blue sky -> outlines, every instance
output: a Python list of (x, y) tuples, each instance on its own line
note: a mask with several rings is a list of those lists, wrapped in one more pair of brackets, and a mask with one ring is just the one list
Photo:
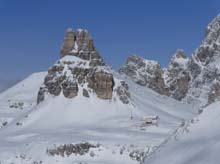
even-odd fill
[(205, 27), (220, 11), (220, 2), (217, 0), (124, 0), (0, 0), (0, 51), (1, 55), (0, 66), (0, 78), (11, 79), (22, 78), (34, 72), (47, 70), (58, 58), (65, 31), (68, 27), (77, 28), (84, 28), (88, 29), (94, 40), (97, 48), (107, 63), (118, 69), (124, 62), (129, 54), (137, 54), (148, 59), (158, 60), (162, 66), (166, 66), (170, 58), (177, 48), (183, 48), (188, 55), (189, 55), (198, 47), (204, 36)]

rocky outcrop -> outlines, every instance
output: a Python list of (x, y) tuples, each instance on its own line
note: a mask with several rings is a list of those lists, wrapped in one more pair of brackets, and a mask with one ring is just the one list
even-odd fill
[(146, 86), (161, 94), (165, 95), (169, 95), (169, 93), (165, 85), (163, 77), (163, 71), (160, 66), (159, 63), (151, 60), (147, 60), (142, 58), (135, 55), (132, 55), (128, 57), (126, 62), (119, 71), (119, 73), (124, 74), (125, 74), (130, 77), (133, 81), (142, 86)]
[(44, 86), (40, 87), (40, 88), (38, 92), (37, 100), (37, 104), (38, 104), (43, 101), (44, 101), (45, 97), (45, 93), (48, 93), (48, 91), (46, 87)]
[(104, 65), (104, 62), (102, 58), (96, 49), (94, 45), (93, 40), (89, 34), (87, 30), (81, 29), (74, 31), (72, 29), (68, 29), (65, 36), (63, 46), (62, 46), (60, 54), (61, 54), (61, 58), (67, 55), (71, 55), (76, 56), (82, 59), (91, 61), (89, 62), (90, 66), (95, 67), (93, 66)]
[[(41, 87), (38, 93), (38, 97), (37, 104), (45, 100), (47, 94), (49, 95), (58, 96), (62, 94), (65, 97), (70, 99), (75, 97), (79, 95), (78, 91), (82, 90), (82, 96), (89, 98), (92, 94), (90, 93), (94, 92), (98, 98), (106, 100), (108, 99), (112, 99), (114, 91), (116, 93), (114, 87), (116, 88), (119, 86), (115, 86), (115, 79), (112, 72), (111, 68), (105, 65), (103, 60), (99, 54), (96, 50), (92, 39), (87, 30), (77, 30), (75, 33), (72, 29), (68, 29), (65, 36), (64, 43), (61, 50), (61, 57), (50, 69), (49, 67), (48, 73), (44, 79), (44, 83)], [(118, 99), (122, 101), (122, 103), (127, 104), (129, 103), (128, 96), (129, 94), (128, 89), (123, 91), (122, 87), (120, 91), (121, 95), (118, 95)]]
[(189, 60), (186, 56), (183, 50), (179, 49), (172, 58), (170, 63), (167, 69), (164, 69), (164, 79), (167, 87), (171, 96), (172, 97), (178, 100), (182, 100), (186, 95), (187, 94), (190, 80), (190, 75), (187, 69), (187, 67)]
[(70, 80), (69, 79), (65, 80), (62, 84), (63, 94), (66, 98), (75, 98), (73, 97), (77, 96), (78, 92), (78, 85), (76, 81), (74, 80), (76, 79), (72, 79)]
[(88, 90), (84, 88), (83, 91), (83, 96), (89, 98), (89, 94)]
[(90, 88), (96, 93), (99, 98), (104, 99), (111, 99), (114, 85), (114, 79), (112, 74), (106, 71), (106, 67), (92, 67), (88, 65), (90, 61), (86, 61), (81, 59), (77, 57), (64, 57), (64, 59), (60, 60), (53, 66), (48, 70), (48, 75), (45, 77), (44, 84), (39, 91), (38, 96), (38, 103), (44, 100), (44, 93), (47, 92), (52, 95), (57, 96), (62, 93), (66, 98), (73, 98), (78, 95), (79, 85), (83, 90), (83, 96), (89, 97), (88, 93), (87, 93), (85, 88)]
[(119, 97), (119, 98), (124, 104), (128, 104), (130, 101), (130, 94), (128, 85), (124, 82), (126, 81), (121, 81), (120, 83), (121, 85), (116, 88), (116, 92)]
[(86, 143), (72, 144), (67, 144), (61, 145), (57, 147), (51, 148), (46, 150), (46, 153), (50, 156), (60, 156), (64, 157), (67, 156), (67, 157), (71, 155), (84, 155), (88, 153), (91, 148), (97, 148), (101, 145), (93, 145), (89, 143), (85, 142)]
[(98, 97), (102, 99), (111, 99), (112, 97), (112, 93), (114, 85), (114, 81), (113, 76), (111, 73), (109, 73), (102, 71), (96, 71), (98, 72), (93, 72), (88, 75), (87, 79), (88, 83), (88, 87), (94, 90)]
[(208, 95), (208, 104), (210, 104), (216, 101), (220, 101), (220, 83), (216, 83), (212, 85), (211, 90)]

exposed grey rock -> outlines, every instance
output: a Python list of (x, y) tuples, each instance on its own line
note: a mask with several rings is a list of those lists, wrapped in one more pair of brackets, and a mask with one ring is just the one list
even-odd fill
[(82, 59), (90, 61), (90, 66), (94, 67), (97, 66), (105, 65), (103, 60), (99, 53), (96, 49), (94, 45), (93, 39), (92, 39), (87, 30), (82, 29), (78, 29), (78, 30), (74, 32), (72, 29), (68, 29), (65, 36), (63, 45), (61, 49), (61, 58), (67, 55), (71, 55), (76, 56)]
[[(84, 85), (88, 83), (88, 87), (92, 89), (97, 95), (99, 98), (104, 99), (111, 99), (113, 94), (114, 81), (113, 74), (108, 72), (105, 70), (105, 66), (102, 66), (98, 68), (94, 67), (91, 67), (88, 65), (89, 61), (86, 63), (77, 59), (76, 61), (58, 61), (54, 66), (49, 69), (44, 81), (44, 85), (39, 89), (37, 103), (39, 103), (45, 99), (45, 93), (48, 93), (57, 96), (62, 92), (65, 97), (68, 98), (73, 98), (78, 95), (79, 86), (84, 87)], [(89, 95), (83, 87), (83, 96), (88, 97), (89, 97)]]
[(74, 76), (75, 77), (76, 77), (79, 84), (85, 83), (87, 75), (87, 74), (93, 70), (92, 68), (88, 69), (90, 68), (76, 67), (72, 69), (72, 73)]
[(173, 91), (172, 97), (178, 100), (182, 100), (186, 95), (188, 91), (190, 79), (189, 73), (185, 72), (182, 73), (184, 74), (180, 77), (176, 79), (176, 89), (174, 93)]
[(40, 87), (37, 98), (37, 104), (38, 104), (43, 101), (44, 101), (45, 97), (45, 93), (47, 92), (47, 88), (45, 86), (41, 86), (43, 87)]
[(46, 153), (51, 156), (63, 156), (61, 157), (69, 156), (73, 154), (74, 155), (84, 155), (88, 153), (91, 148), (96, 148), (100, 146), (96, 145), (93, 145), (87, 142), (83, 143), (75, 144), (67, 144), (61, 145), (57, 147), (49, 149), (47, 149)]
[(202, 71), (200, 66), (192, 59), (189, 59), (188, 66), (187, 66), (189, 71), (191, 74), (192, 79), (195, 79), (201, 72)]
[(190, 79), (190, 74), (188, 70), (188, 66), (189, 60), (186, 56), (183, 50), (179, 49), (180, 50), (177, 50), (175, 54), (172, 58), (170, 63), (167, 69), (165, 69), (164, 74), (164, 75), (166, 78), (164, 79), (167, 87), (169, 89), (169, 93), (172, 95), (170, 96), (178, 100), (182, 100), (186, 95), (188, 91)]
[(113, 75), (110, 73), (102, 71), (97, 71), (90, 73), (87, 78), (88, 83), (88, 87), (94, 90), (98, 97), (102, 99), (110, 99), (112, 98), (112, 94), (114, 85), (114, 82)]
[(214, 84), (213, 85), (210, 92), (209, 91), (208, 100), (208, 104), (210, 104), (216, 101), (220, 101), (220, 84), (218, 83)]
[(135, 150), (129, 153), (130, 158), (137, 161), (141, 163), (143, 163), (143, 161), (146, 155), (147, 154), (143, 151), (137, 150)]
[(123, 102), (121, 103), (128, 104), (129, 103), (130, 95), (129, 88), (127, 84), (123, 81), (121, 81), (121, 86), (119, 86), (116, 88), (116, 92), (119, 97), (119, 99)]
[(83, 96), (85, 97), (89, 97), (89, 95), (88, 90), (84, 89), (83, 90)]
[(57, 73), (61, 73), (63, 71), (64, 67), (65, 66), (59, 65), (56, 65), (52, 66), (50, 69), (49, 67), (48, 74), (51, 75)]
[(119, 71), (119, 73), (125, 74), (130, 77), (133, 81), (142, 86), (146, 86), (161, 94), (168, 95), (169, 95), (169, 93), (165, 85), (163, 77), (163, 71), (160, 66), (158, 62), (153, 61), (144, 59), (135, 55), (132, 55), (127, 58), (126, 62)]
[(53, 95), (58, 96), (61, 92), (61, 84), (65, 78), (65, 76), (58, 76), (55, 74), (48, 74), (45, 78), (44, 80), (44, 84), (47, 88), (49, 93)]
[(73, 79), (69, 79), (65, 80), (62, 84), (63, 94), (66, 98), (75, 98), (73, 97), (77, 96), (78, 91), (78, 87), (77, 82)]

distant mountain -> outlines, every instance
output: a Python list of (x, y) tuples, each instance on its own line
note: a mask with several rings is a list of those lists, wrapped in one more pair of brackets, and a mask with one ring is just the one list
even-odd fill
[(199, 105), (200, 107), (208, 105), (216, 101), (220, 100), (220, 15), (213, 19), (206, 29), (205, 37), (198, 49), (197, 48), (191, 57), (186, 57), (183, 50), (177, 50), (177, 51), (172, 58), (168, 67), (163, 69), (160, 66), (157, 62), (144, 59), (135, 55), (129, 57), (126, 62), (119, 71), (120, 73), (128, 76), (134, 81), (142, 86), (145, 86), (152, 89), (160, 94), (169, 96), (175, 99), (188, 103)]

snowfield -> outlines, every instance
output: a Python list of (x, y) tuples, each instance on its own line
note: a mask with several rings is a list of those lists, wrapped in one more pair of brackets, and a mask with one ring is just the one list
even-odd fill
[(171, 137), (171, 139), (148, 158), (146, 159), (145, 164), (162, 164), (166, 163), (173, 164), (219, 164), (220, 162), (219, 154), (220, 148), (220, 128), (219, 124), (220, 114), (220, 103), (217, 102), (205, 108), (203, 113), (197, 117), (194, 118), (191, 122), (180, 128), (176, 134)]
[[(141, 160), (152, 152), (172, 134), (186, 120), (191, 120), (198, 112), (193, 106), (181, 103), (172, 99), (158, 94), (149, 89), (140, 86), (123, 77), (128, 85), (131, 93), (132, 103), (126, 105), (116, 99), (108, 100), (102, 100), (98, 98), (95, 93), (91, 94), (90, 98), (83, 97), (80, 90), (78, 96), (72, 99), (67, 99), (62, 95), (55, 97), (48, 95), (47, 99), (38, 105), (36, 103), (38, 90), (43, 82), (46, 72), (34, 74), (8, 90), (0, 94), (0, 139), (0, 164), (30, 164), (34, 163), (37, 164), (44, 163), (48, 164), (55, 163), (65, 164), (74, 163), (76, 164), (81, 163), (98, 164), (103, 163), (108, 164), (117, 164), (122, 163), (131, 164), (140, 163)], [(159, 116), (159, 121), (157, 125), (145, 125), (143, 121), (143, 116)], [(68, 150), (65, 145), (69, 145), (76, 147), (78, 151), (67, 154)], [(59, 149), (60, 154), (52, 155), (48, 152), (54, 152)], [(114, 73), (115, 78), (121, 75)], [(94, 145), (87, 149), (89, 144)], [(81, 143), (82, 147), (78, 148)]]

